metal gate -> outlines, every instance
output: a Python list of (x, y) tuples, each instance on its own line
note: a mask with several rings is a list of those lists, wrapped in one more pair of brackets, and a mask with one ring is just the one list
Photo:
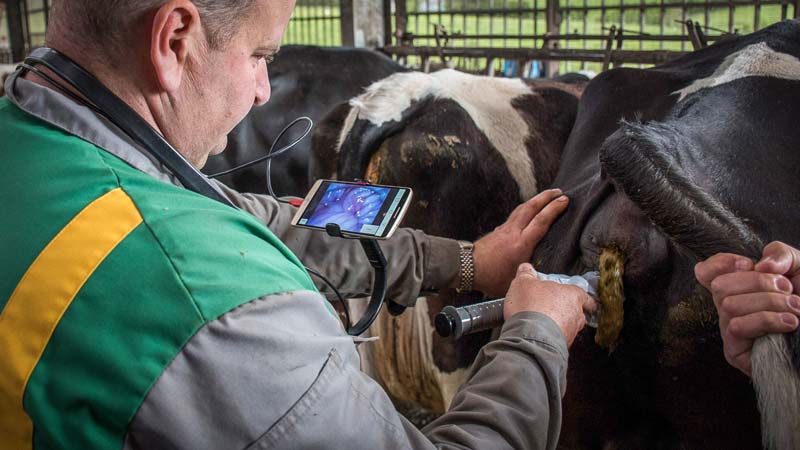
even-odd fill
[(447, 64), (467, 71), (489, 73), (501, 71), (510, 76), (533, 76), (585, 69), (600, 71), (613, 65), (632, 64), (657, 64), (676, 57), (730, 33), (748, 33), (785, 18), (797, 17), (800, 0), (394, 0), (394, 14), (388, 25), (395, 43), (384, 50), (428, 70), (432, 64)]
[(341, 13), (340, 0), (297, 0), (293, 14), (288, 26), (283, 40), (283, 44), (301, 44), (325, 46), (342, 46), (341, 27)]
[(4, 4), (4, 21), (8, 31), (9, 49), (0, 53), (0, 58), (8, 60), (3, 62), (20, 61), (32, 49), (44, 45), (46, 27), (52, 0), (6, 0)]

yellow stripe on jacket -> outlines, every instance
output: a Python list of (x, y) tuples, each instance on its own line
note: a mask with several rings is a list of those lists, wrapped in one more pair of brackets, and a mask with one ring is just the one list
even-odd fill
[(90, 203), (55, 236), (33, 262), (16, 287), (0, 316), (0, 347), (4, 356), (0, 359), (0, 437), (0, 450), (32, 449), (33, 426), (23, 407), (23, 398), (28, 381), (60, 320), (84, 284), (102, 262), (124, 238), (142, 222), (142, 218), (133, 202), (121, 188), (112, 190)]

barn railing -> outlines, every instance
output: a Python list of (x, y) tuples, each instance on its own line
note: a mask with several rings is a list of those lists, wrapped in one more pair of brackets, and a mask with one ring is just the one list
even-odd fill
[(453, 66), (472, 72), (494, 73), (501, 69), (506, 75), (533, 76), (585, 69), (598, 71), (620, 64), (657, 64), (677, 57), (731, 33), (748, 33), (785, 18), (797, 17), (800, 0), (394, 0), (394, 14), (387, 25), (393, 42), (383, 50), (425, 70), (434, 64)]
[(283, 44), (303, 44), (325, 46), (342, 46), (341, 19), (341, 0), (298, 0), (283, 40)]

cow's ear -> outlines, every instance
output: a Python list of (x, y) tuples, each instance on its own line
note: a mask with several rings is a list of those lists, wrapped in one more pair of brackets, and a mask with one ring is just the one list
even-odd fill
[(188, 0), (172, 0), (161, 6), (156, 12), (152, 20), (150, 47), (150, 58), (153, 65), (154, 75), (162, 90), (169, 92), (175, 92), (180, 86), (186, 73), (188, 61), (192, 53), (207, 51), (205, 35), (201, 24), (200, 15), (194, 4)]

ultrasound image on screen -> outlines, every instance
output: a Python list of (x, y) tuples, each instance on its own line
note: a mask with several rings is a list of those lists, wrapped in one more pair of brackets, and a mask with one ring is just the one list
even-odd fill
[[(365, 232), (372, 227), (383, 204), (390, 192), (390, 188), (356, 185), (330, 184), (316, 208), (308, 219), (307, 225), (324, 228), (327, 223), (337, 223), (342, 231), (357, 232)], [(363, 228), (367, 224), (367, 229)]]

